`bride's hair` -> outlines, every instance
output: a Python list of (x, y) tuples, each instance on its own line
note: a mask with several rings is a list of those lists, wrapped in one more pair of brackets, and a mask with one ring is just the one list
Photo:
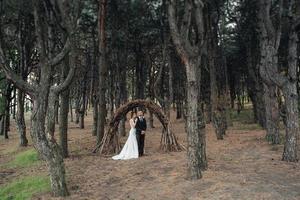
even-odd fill
[(137, 115), (134, 111), (131, 111), (131, 118), (135, 118)]

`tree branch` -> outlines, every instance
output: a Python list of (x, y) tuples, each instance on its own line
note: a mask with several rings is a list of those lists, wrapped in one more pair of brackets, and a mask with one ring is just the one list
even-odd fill
[(48, 62), (49, 66), (55, 66), (61, 62), (64, 58), (70, 51), (70, 41), (68, 38), (64, 46), (64, 47), (59, 54), (58, 54), (54, 57), (49, 60)]
[(25, 81), (13, 71), (12, 70), (11, 68), (7, 66), (7, 63), (5, 59), (4, 54), (1, 43), (0, 44), (0, 67), (4, 72), (7, 80), (11, 81), (15, 86), (32, 97), (33, 98), (35, 97), (36, 91), (36, 86), (32, 85)]
[(204, 26), (203, 13), (203, 9), (204, 5), (202, 1), (200, 0), (194, 0), (194, 3), (196, 8), (195, 13), (195, 17), (197, 28), (199, 39), (200, 43), (199, 44), (200, 48), (203, 44), (204, 42)]
[(168, 17), (170, 29), (171, 34), (173, 42), (182, 60), (187, 67), (189, 65), (188, 61), (189, 55), (193, 54), (192, 53), (186, 46), (186, 40), (183, 39), (181, 33), (180, 35), (176, 20), (175, 11), (175, 0), (169, 0), (168, 3)]
[(181, 26), (181, 30), (182, 36), (184, 39), (184, 40), (188, 40), (190, 26), (191, 22), (191, 18), (192, 8), (191, 4), (187, 2), (185, 2), (186, 5), (185, 6), (183, 18)]
[(67, 88), (70, 84), (72, 81), (75, 74), (76, 65), (75, 63), (75, 59), (76, 59), (75, 55), (72, 55), (71, 58), (72, 62), (71, 60), (71, 67), (65, 80), (60, 84), (56, 86), (52, 86), (50, 90), (58, 95), (58, 94), (67, 89)]

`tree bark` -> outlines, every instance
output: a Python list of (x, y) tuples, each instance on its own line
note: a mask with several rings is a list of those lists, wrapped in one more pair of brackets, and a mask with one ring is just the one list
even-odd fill
[(20, 146), (24, 146), (24, 147), (28, 145), (28, 141), (26, 135), (26, 127), (24, 113), (24, 107), (25, 95), (22, 91), (18, 89), (17, 92), (18, 93), (17, 98), (17, 105), (18, 107), (16, 115), (17, 130), (18, 130), (20, 138)]
[[(45, 119), (47, 110), (48, 100), (47, 101), (49, 89), (44, 91), (40, 91), (38, 96), (34, 103), (33, 113), (31, 119), (32, 123), (31, 134), (35, 147), (44, 160), (46, 160), (49, 169), (50, 177), (52, 192), (54, 196), (68, 196), (68, 191), (66, 185), (64, 164), (61, 150), (55, 141), (55, 139), (50, 134), (45, 132)], [(40, 89), (45, 89), (44, 87)]]
[[(222, 32), (218, 34), (218, 22), (219, 24), (218, 17), (208, 13), (209, 22), (208, 27), (209, 31), (208, 50), (208, 58), (210, 77), (210, 88), (212, 116), (212, 122), (215, 129), (215, 132), (218, 140), (222, 140), (227, 128), (226, 111), (227, 98), (226, 94), (227, 86), (227, 76), (226, 64), (223, 59), (222, 51), (221, 48), (223, 47), (218, 45), (218, 41), (223, 39), (221, 38)], [(210, 8), (211, 10), (214, 8)]]
[(104, 129), (106, 118), (107, 111), (106, 106), (106, 101), (105, 97), (107, 89), (107, 74), (106, 51), (106, 36), (105, 32), (106, 12), (107, 0), (102, 0), (100, 1), (99, 2), (99, 12), (98, 16), (99, 30), (99, 54), (100, 52), (99, 61), (99, 89), (98, 93), (99, 99), (98, 115), (97, 130), (97, 143), (100, 143), (104, 134)]
[(144, 57), (142, 49), (142, 44), (138, 43), (137, 43), (135, 48), (136, 60), (136, 68), (135, 66), (136, 74), (136, 99), (144, 99), (145, 97), (145, 76), (145, 68), (143, 58)]
[(82, 86), (78, 85), (77, 87), (78, 87), (77, 91), (77, 95), (75, 101), (75, 124), (79, 124), (80, 118), (80, 111), (81, 97), (80, 93), (81, 91), (80, 87)]
[(277, 100), (276, 95), (276, 86), (281, 85), (280, 81), (274, 79), (278, 79), (278, 59), (277, 55), (280, 42), (281, 32), (281, 5), (279, 5), (279, 21), (277, 29), (272, 25), (270, 14), (271, 4), (271, 0), (259, 0), (260, 3), (259, 8), (258, 16), (259, 20), (258, 24), (260, 31), (260, 51), (261, 55), (259, 71), (262, 78), (264, 82), (264, 90), (266, 114), (266, 124), (267, 132), (266, 136), (268, 140), (274, 144), (279, 144), (279, 113)]
[(87, 95), (86, 91), (87, 87), (85, 86), (87, 85), (86, 76), (84, 76), (83, 82), (83, 86), (81, 87), (83, 87), (81, 91), (82, 91), (82, 102), (81, 107), (79, 113), (80, 117), (79, 126), (81, 129), (84, 129), (84, 120), (86, 109), (86, 98), (87, 100), (86, 93)]
[(73, 122), (74, 121), (73, 118), (73, 112), (72, 99), (69, 99), (69, 105), (70, 117), (70, 121)]
[(268, 86), (269, 85), (264, 84), (264, 98), (266, 113), (265, 118), (266, 116), (266, 127), (267, 131), (266, 138), (270, 143), (275, 144), (279, 144), (280, 142), (279, 129), (279, 109), (276, 94), (276, 87), (272, 85)]
[(3, 101), (4, 108), (3, 125), (4, 137), (5, 139), (9, 139), (8, 133), (10, 129), (10, 108), (11, 94), (12, 90), (11, 85), (10, 83), (6, 83), (5, 87), (5, 91)]
[[(47, 43), (49, 36), (49, 30), (48, 23), (46, 21), (47, 12), (54, 12), (50, 11), (46, 8), (44, 2), (37, 1), (33, 1), (34, 9), (35, 29), (37, 37), (39, 54), (39, 64), (40, 68), (39, 81), (38, 83), (30, 83), (25, 81), (11, 70), (11, 68), (7, 64), (2, 48), (2, 42), (0, 39), (0, 66), (5, 73), (7, 79), (14, 83), (16, 87), (17, 87), (32, 97), (34, 105), (31, 118), (32, 124), (30, 132), (34, 146), (37, 150), (39, 154), (47, 163), (49, 171), (50, 180), (53, 196), (65, 196), (69, 194), (66, 185), (64, 164), (61, 150), (59, 146), (56, 142), (53, 136), (53, 126), (54, 106), (49, 107), (49, 105), (54, 105), (54, 102), (59, 93), (65, 90), (66, 88), (71, 82), (74, 75), (75, 67), (75, 63), (73, 63), (66, 79), (58, 85), (51, 86), (53, 75), (52, 70), (67, 54), (74, 55), (76, 39), (74, 41), (74, 34), (76, 26), (76, 17), (71, 19), (70, 16), (71, 14), (69, 2), (55, 1), (56, 5), (52, 8), (57, 9), (57, 13), (64, 15), (61, 17), (65, 30), (69, 36), (62, 50), (56, 56), (49, 55)], [(47, 112), (49, 117), (47, 126), (47, 130), (45, 130)]]
[(188, 153), (188, 176), (192, 179), (197, 179), (202, 177), (201, 170), (202, 168), (206, 168), (205, 143), (205, 123), (199, 123), (198, 120), (202, 122), (201, 118), (198, 118), (201, 113), (201, 108), (199, 108), (198, 99), (198, 95), (199, 87), (197, 78), (197, 70), (199, 63), (194, 61), (189, 66), (185, 66), (188, 68), (187, 75), (187, 117), (187, 121)]
[[(297, 89), (297, 41), (298, 41), (296, 29), (299, 9), (299, 2), (295, 1), (289, 1), (284, 5), (282, 0), (278, 2), (278, 13), (277, 26), (276, 28), (272, 22), (271, 11), (272, 0), (260, 0), (259, 20), (261, 55), (261, 59), (260, 72), (266, 82), (271, 83), (279, 87), (282, 91), (285, 98), (286, 116), (286, 133), (283, 156), (282, 160), (294, 162), (298, 161), (297, 148), (299, 133), (298, 108), (297, 100), (298, 96)], [(278, 49), (281, 41), (282, 21), (281, 19), (284, 11), (283, 6), (286, 6), (288, 14), (287, 22), (288, 40), (289, 38), (288, 47), (288, 54), (287, 58), (288, 62), (288, 71), (287, 75), (281, 74), (278, 70)]]
[[(63, 158), (67, 158), (68, 156), (68, 122), (69, 102), (70, 104), (69, 99), (70, 95), (69, 94), (69, 88), (68, 88), (60, 94), (60, 102), (59, 121), (59, 144), (62, 150), (62, 154)], [(60, 78), (62, 83), (65, 80), (68, 74), (69, 70), (69, 57), (67, 56), (63, 64), (61, 72), (61, 76)]]
[(98, 99), (96, 95), (94, 95), (93, 100), (93, 126), (92, 135), (95, 136), (97, 135), (97, 131), (98, 115), (99, 115), (98, 110)]
[[(188, 177), (191, 179), (198, 179), (202, 177), (201, 169), (205, 169), (207, 167), (206, 156), (205, 133), (205, 125), (201, 108), (199, 104), (199, 89), (200, 87), (198, 78), (199, 72), (197, 71), (201, 62), (200, 58), (201, 58), (203, 49), (204, 25), (204, 17), (203, 13), (204, 9), (204, 5), (202, 1), (191, 1), (193, 2), (186, 1), (185, 4), (183, 20), (181, 30), (179, 31), (177, 24), (175, 12), (175, 0), (169, 0), (168, 5), (168, 16), (170, 29), (173, 42), (180, 57), (185, 66), (185, 70), (187, 78), (187, 122), (186, 120), (187, 128), (187, 139), (188, 145), (187, 149), (188, 161)], [(196, 28), (198, 42), (193, 45), (188, 38), (192, 16), (196, 22), (194, 27)]]
[(288, 61), (288, 76), (290, 81), (283, 87), (283, 93), (285, 98), (286, 116), (286, 134), (284, 146), (284, 150), (282, 159), (285, 161), (294, 162), (298, 161), (298, 152), (299, 126), (299, 113), (298, 102), (297, 79), (297, 68), (298, 70), (297, 61), (297, 47), (298, 37), (296, 32), (293, 26), (289, 34), (289, 38)]

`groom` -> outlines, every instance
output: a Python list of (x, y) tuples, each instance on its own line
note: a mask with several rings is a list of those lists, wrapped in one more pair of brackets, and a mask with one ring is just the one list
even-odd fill
[(146, 119), (145, 120), (143, 111), (138, 111), (137, 116), (137, 120), (135, 128), (136, 128), (136, 135), (138, 146), (139, 156), (143, 156), (144, 152), (144, 148), (145, 132), (147, 128)]

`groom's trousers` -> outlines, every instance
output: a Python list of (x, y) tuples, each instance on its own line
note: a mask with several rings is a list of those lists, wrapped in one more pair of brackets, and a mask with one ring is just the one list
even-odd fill
[(143, 156), (144, 152), (144, 148), (145, 134), (138, 133), (140, 134), (136, 134), (138, 146), (139, 156)]

